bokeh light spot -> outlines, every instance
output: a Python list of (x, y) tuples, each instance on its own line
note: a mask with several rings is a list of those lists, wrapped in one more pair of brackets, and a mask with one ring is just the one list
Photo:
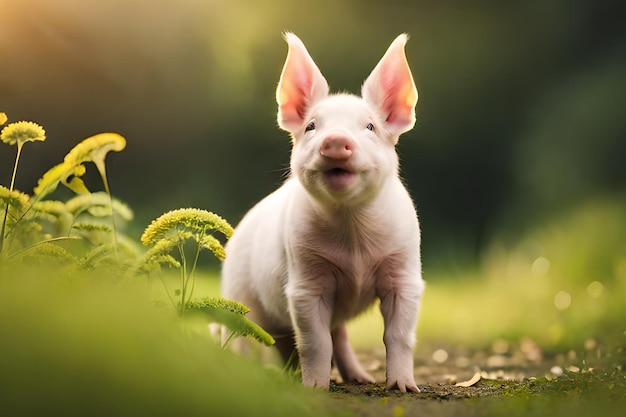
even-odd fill
[(438, 363), (442, 363), (446, 362), (448, 358), (448, 352), (442, 349), (438, 349), (433, 353), (432, 357), (434, 361)]
[(555, 295), (554, 300), (554, 304), (558, 310), (564, 310), (570, 307), (571, 301), (571, 296), (568, 292), (561, 290)]
[(593, 281), (587, 286), (586, 290), (589, 295), (593, 298), (597, 298), (601, 296), (604, 290), (604, 286), (601, 282), (597, 281)]
[(533, 263), (531, 267), (531, 272), (532, 270), (533, 275), (540, 277), (546, 275), (548, 272), (550, 268), (550, 262), (547, 258), (543, 257), (538, 257)]

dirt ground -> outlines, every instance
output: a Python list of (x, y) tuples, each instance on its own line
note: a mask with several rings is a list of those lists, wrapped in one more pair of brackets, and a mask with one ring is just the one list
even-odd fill
[[(433, 391), (433, 386), (442, 387), (472, 388), (478, 380), (519, 380), (542, 377), (552, 378), (567, 372), (580, 372), (579, 365), (592, 356), (601, 357), (602, 352), (594, 340), (588, 340), (582, 352), (571, 351), (560, 354), (546, 354), (532, 339), (524, 339), (519, 343), (513, 344), (503, 340), (496, 340), (490, 349), (472, 350), (452, 346), (440, 347), (421, 347), (415, 355), (415, 374), (417, 386), (424, 392)], [(385, 379), (384, 367), (385, 363), (385, 352), (383, 348), (358, 351), (359, 359), (366, 369), (376, 380), (382, 383)], [(336, 387), (349, 390), (358, 389), (359, 385), (343, 384), (337, 371), (333, 370), (332, 378), (337, 383)], [(445, 392), (456, 390), (446, 389)]]
[(580, 352), (571, 351), (559, 354), (546, 354), (531, 338), (514, 344), (499, 339), (489, 349), (472, 350), (449, 346), (431, 348), (422, 346), (415, 355), (415, 374), (420, 393), (403, 394), (397, 391), (386, 391), (384, 385), (385, 378), (384, 363), (385, 354), (384, 349), (359, 350), (358, 354), (362, 364), (375, 378), (378, 383), (362, 385), (342, 382), (337, 370), (333, 370), (330, 393), (343, 407), (347, 406), (356, 416), (381, 416), (386, 415), (397, 417), (412, 415), (465, 415), (469, 411), (464, 401), (449, 401), (479, 398), (488, 401), (501, 395), (510, 387), (539, 378), (551, 380), (565, 373), (588, 371), (580, 368), (581, 364), (592, 362), (594, 357), (600, 358), (603, 352), (594, 340), (588, 340)]

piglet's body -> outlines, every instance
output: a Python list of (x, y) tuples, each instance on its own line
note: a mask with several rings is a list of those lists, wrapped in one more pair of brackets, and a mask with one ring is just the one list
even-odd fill
[(251, 308), (250, 317), (275, 336), (278, 348), (285, 359), (296, 347), (301, 361), (303, 384), (328, 388), (332, 361), (336, 364), (345, 381), (374, 382), (361, 366), (348, 342), (345, 323), (379, 299), (385, 327), (383, 338), (387, 353), (387, 387), (418, 392), (413, 375), (413, 351), (419, 305), (424, 286), (421, 275), (419, 226), (414, 206), (398, 175), (398, 158), (394, 148), (400, 134), (412, 128), (417, 94), (404, 52), (407, 35), (399, 35), (363, 85), (362, 97), (347, 94), (329, 95), (327, 83), (300, 40), (288, 32), (289, 50), (277, 92), (279, 126), (292, 134), (291, 176), (280, 188), (257, 204), (242, 220), (228, 244), (222, 275), (222, 292), (225, 297), (240, 301)]

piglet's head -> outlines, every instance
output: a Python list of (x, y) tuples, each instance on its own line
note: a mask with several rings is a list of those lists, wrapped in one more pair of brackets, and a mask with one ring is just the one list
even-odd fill
[(291, 162), (292, 171), (312, 195), (323, 202), (359, 204), (375, 197), (388, 179), (397, 175), (398, 161), (395, 149), (399, 136), (414, 127), (417, 92), (405, 55), (404, 48), (408, 37), (404, 34), (397, 37), (364, 83), (362, 89), (362, 97), (346, 94), (329, 95), (329, 85), (297, 35), (288, 32), (285, 36), (289, 49), (277, 90), (278, 114), (278, 123), (280, 127), (291, 133), (294, 144)]

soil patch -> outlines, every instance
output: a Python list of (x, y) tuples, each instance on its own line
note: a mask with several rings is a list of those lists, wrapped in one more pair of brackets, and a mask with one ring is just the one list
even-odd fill
[[(593, 369), (593, 364), (606, 363), (606, 356), (616, 359), (615, 352), (607, 353), (593, 340), (587, 341), (581, 350), (555, 354), (547, 354), (532, 340), (526, 339), (516, 344), (498, 340), (490, 349), (471, 350), (439, 345), (433, 348), (422, 346), (416, 355), (415, 374), (420, 393), (403, 393), (385, 390), (384, 349), (359, 350), (360, 361), (378, 382), (373, 384), (343, 383), (338, 373), (333, 371), (330, 393), (334, 407), (350, 410), (356, 416), (383, 416), (436, 415), (440, 416), (465, 415), (488, 415), (488, 410), (502, 405), (502, 400), (519, 399), (527, 401), (537, 397), (545, 400), (568, 401), (573, 404), (568, 398), (601, 399), (605, 403), (616, 403), (621, 407), (626, 399), (626, 380), (620, 360), (606, 369)], [(616, 355), (623, 360), (623, 350)], [(612, 392), (606, 391), (607, 386), (613, 387)]]

